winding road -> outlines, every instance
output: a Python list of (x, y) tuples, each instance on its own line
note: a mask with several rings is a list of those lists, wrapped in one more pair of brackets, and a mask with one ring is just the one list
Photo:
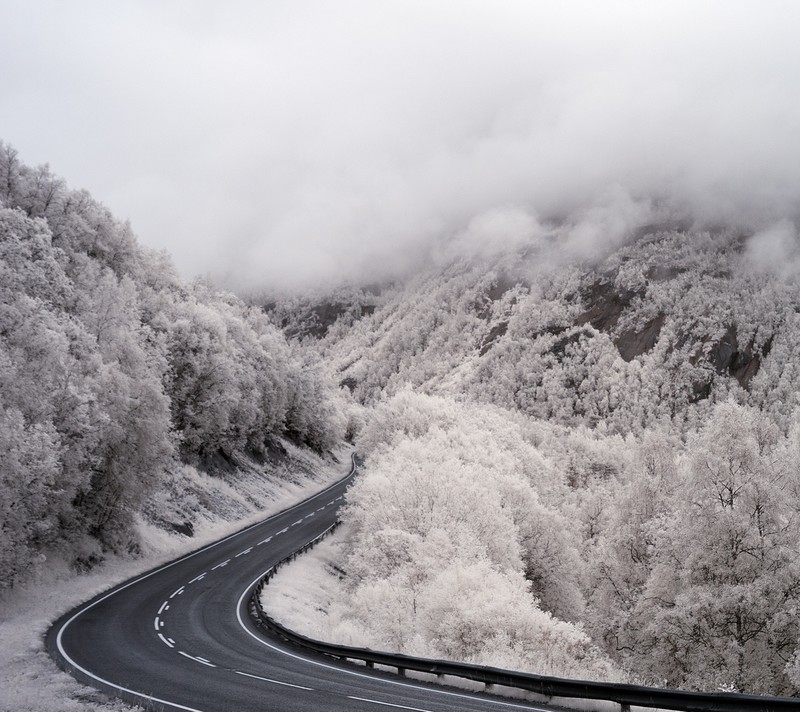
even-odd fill
[(118, 586), (61, 617), (46, 634), (47, 649), (60, 665), (81, 681), (144, 708), (195, 712), (275, 710), (280, 712), (413, 710), (432, 712), (543, 710), (547, 708), (410, 680), (296, 650), (284, 642), (266, 637), (250, 623), (245, 606), (251, 590), (269, 568), (334, 524), (345, 491), (356, 471), (355, 461), (349, 474), (328, 489), (266, 520)]

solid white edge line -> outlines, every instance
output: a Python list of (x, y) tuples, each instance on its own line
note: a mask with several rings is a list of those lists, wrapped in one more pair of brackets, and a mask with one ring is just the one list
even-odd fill
[(330, 490), (336, 487), (355, 473), (356, 467), (353, 453), (351, 456), (352, 466), (350, 471), (346, 476), (322, 490), (318, 493), (290, 507), (229, 535), (223, 538), (138, 577), (116, 588), (80, 609), (59, 628), (56, 638), (56, 645), (62, 657), (70, 666), (100, 683), (129, 694), (190, 712), (205, 712), (200, 710), (132, 690), (99, 677), (80, 665), (69, 656), (63, 646), (62, 640), (64, 632), (69, 625), (81, 615), (113, 595), (154, 575), (243, 534), (303, 505), (312, 500), (324, 495)]
[(245, 632), (261, 644), (275, 651), (292, 658), (303, 662), (357, 677), (368, 679), (372, 681), (379, 680), (392, 685), (430, 692), (447, 696), (492, 704), (499, 706), (538, 712), (548, 712), (550, 711), (540, 707), (505, 702), (485, 697), (452, 692), (446, 690), (438, 689), (434, 686), (424, 687), (408, 683), (380, 678), (344, 668), (330, 665), (311, 659), (302, 656), (276, 646), (247, 628), (243, 621), (241, 613), (245, 598), (263, 577), (265, 573), (252, 581), (243, 592), (238, 600), (236, 612), (238, 622)]
[(397, 704), (396, 704), (379, 701), (371, 699), (348, 695), (347, 698), (350, 699), (396, 708), (411, 710), (415, 712), (433, 712), (430, 710)]
[(239, 675), (260, 680), (279, 685), (309, 691), (314, 691), (313, 688), (298, 685), (276, 680), (252, 674), (234, 670), (233, 672)]

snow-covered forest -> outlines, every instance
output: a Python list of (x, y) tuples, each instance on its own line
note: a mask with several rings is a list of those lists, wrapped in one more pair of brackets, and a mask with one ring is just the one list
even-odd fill
[(365, 473), (350, 491), (337, 562), (326, 570), (336, 591), (327, 624), (314, 632), (352, 643), (508, 666), (549, 674), (632, 681), (700, 690), (722, 689), (792, 695), (800, 691), (800, 631), (796, 616), (800, 595), (800, 434), (798, 357), (800, 292), (793, 269), (792, 226), (782, 222), (762, 232), (663, 223), (638, 225), (586, 260), (571, 247), (586, 225), (566, 220), (511, 248), (473, 254), (446, 246), (417, 277), (378, 290), (346, 288), (332, 294), (269, 303), (273, 320), (311, 351), (336, 364), (340, 382), (362, 407), (357, 447), (366, 459)]
[[(325, 503), (230, 556), (249, 583), (314, 529), (331, 535), (278, 571), (262, 592), (265, 611), (300, 633), (334, 642), (555, 676), (710, 691), (800, 697), (800, 102), (799, 4), (790, 0), (645, 3), (491, 1), (208, 2), (7, 0), (0, 15), (0, 628), (0, 710), (122, 710), (58, 669), (41, 637), (58, 618), (102, 591), (170, 562), (166, 581), (181, 568), (174, 557), (198, 550), (227, 536), (325, 489), (354, 466)], [(233, 671), (229, 646), (173, 646), (157, 624), (136, 614), (160, 652), (221, 698), (289, 685), (282, 693), (316, 699), (335, 683)], [(145, 666), (96, 678), (156, 703), (195, 707), (196, 687), (174, 699), (145, 677), (161, 657), (124, 648)], [(193, 576), (191, 617), (202, 587), (235, 577), (223, 559)], [(355, 679), (350, 698), (384, 704)], [(404, 706), (436, 709), (417, 697)]]
[(201, 475), (229, 484), (293, 445), (325, 454), (351, 439), (365, 459), (365, 469), (349, 492), (334, 561), (316, 571), (333, 598), (324, 604), (309, 590), (308, 610), (326, 609), (325, 622), (312, 633), (349, 643), (558, 675), (709, 690), (723, 689), (792, 695), (800, 692), (800, 503), (800, 371), (800, 299), (792, 225), (781, 222), (762, 232), (643, 219), (648, 209), (623, 200), (628, 222), (592, 214), (599, 250), (581, 250), (588, 218), (540, 225), (522, 240), (491, 240), (508, 220), (493, 215), (435, 248), (425, 269), (392, 284), (345, 286), (331, 293), (243, 300), (204, 281), (181, 281), (166, 255), (140, 248), (131, 230), (83, 191), (72, 191), (45, 167), (27, 168), (9, 145), (0, 145), (0, 409), (2, 537), (0, 547), (5, 589), (27, 583), (57, 555), (79, 572), (93, 567), (108, 553), (136, 556), (141, 522), (189, 532), (198, 511), (220, 506), (220, 492), (196, 486)]
[(312, 353), (295, 348), (260, 311), (202, 281), (187, 283), (178, 278), (167, 255), (140, 248), (127, 224), (121, 223), (84, 191), (72, 191), (45, 167), (30, 168), (23, 164), (12, 147), (0, 143), (0, 453), (0, 565), (3, 571), (0, 588), (12, 587), (32, 576), (54, 554), (68, 559), (78, 569), (91, 567), (107, 552), (137, 553), (136, 517), (191, 528), (193, 515), (200, 507), (191, 484), (191, 469), (236, 477), (235, 462), (263, 460), (284, 439), (323, 452), (341, 443), (344, 431), (339, 394)]

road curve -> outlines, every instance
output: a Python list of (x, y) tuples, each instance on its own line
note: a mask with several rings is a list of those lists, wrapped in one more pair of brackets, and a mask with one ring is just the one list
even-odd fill
[(355, 461), (349, 475), (322, 492), (262, 522), (115, 587), (61, 617), (46, 634), (47, 649), (60, 666), (82, 682), (147, 709), (199, 712), (273, 710), (283, 712), (413, 710), (428, 712), (456, 712), (548, 709), (542, 706), (443, 688), (297, 651), (279, 640), (267, 638), (252, 626), (245, 610), (249, 593), (267, 569), (332, 525), (356, 468)]

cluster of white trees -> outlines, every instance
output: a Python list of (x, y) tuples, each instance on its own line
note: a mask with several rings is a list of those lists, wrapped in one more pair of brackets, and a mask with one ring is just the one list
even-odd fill
[(800, 691), (800, 551), (800, 422), (784, 433), (760, 410), (730, 401), (715, 405), (706, 424), (685, 434), (654, 429), (641, 436), (608, 435), (588, 428), (564, 428), (491, 407), (459, 403), (451, 398), (424, 396), (405, 389), (373, 410), (358, 443), (366, 458), (365, 472), (347, 494), (343, 591), (333, 633), (372, 646), (566, 676), (611, 680), (623, 678), (652, 685), (705, 690), (722, 689), (792, 695)]
[(9, 586), (25, 576), (43, 555), (56, 548), (75, 558), (89, 559), (105, 549), (123, 550), (136, 546), (131, 524), (142, 503), (179, 460), (202, 465), (247, 450), (258, 454), (274, 438), (289, 437), (323, 452), (341, 440), (344, 426), (337, 395), (318, 360), (290, 345), (261, 312), (202, 283), (182, 283), (165, 256), (140, 249), (126, 224), (118, 222), (85, 192), (71, 191), (44, 167), (32, 169), (22, 165), (12, 147), (0, 144), (0, 452), (0, 565), (5, 573), (0, 586)]
[(406, 652), (580, 677), (613, 678), (618, 673), (576, 622), (583, 617), (585, 607), (580, 582), (579, 538), (558, 506), (568, 494), (555, 469), (537, 453), (521, 428), (493, 408), (465, 408), (450, 400), (403, 392), (375, 409), (358, 443), (367, 460), (367, 471), (348, 492), (345, 514), (350, 550), (345, 565), (348, 606), (344, 618), (367, 635), (368, 643)]
[(754, 408), (724, 402), (715, 408), (707, 424), (682, 447), (651, 434), (639, 446), (639, 458), (629, 473), (606, 492), (608, 512), (599, 535), (587, 546), (589, 571), (596, 584), (590, 593), (591, 629), (604, 639), (610, 651), (649, 682), (699, 689), (727, 688), (758, 693), (796, 694), (800, 686), (796, 663), (800, 634), (797, 614), (800, 603), (800, 472), (797, 466), (800, 444), (797, 424), (784, 435), (768, 417)]

